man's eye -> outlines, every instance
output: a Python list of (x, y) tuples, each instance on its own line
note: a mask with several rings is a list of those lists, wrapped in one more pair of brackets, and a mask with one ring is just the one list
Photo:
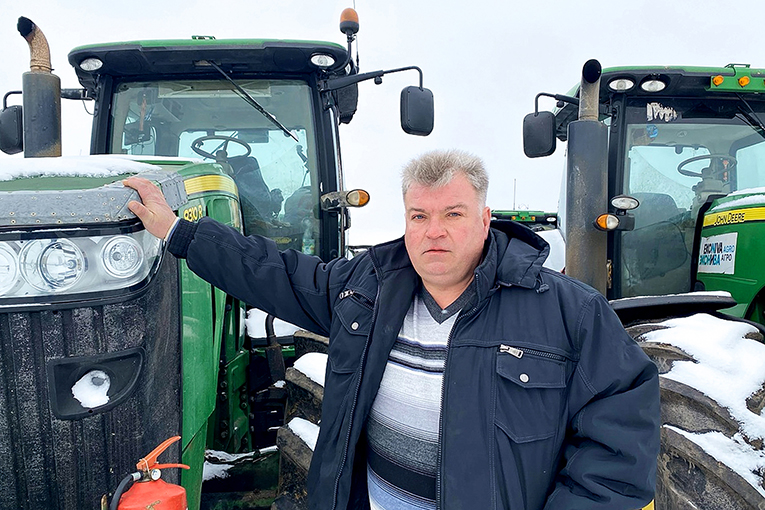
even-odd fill
[(450, 217), (458, 217), (462, 216), (462, 214), (458, 212), (452, 211), (453, 212), (449, 212), (448, 215)]
[(414, 220), (420, 220), (424, 219), (424, 215), (420, 214), (414, 214), (416, 215), (412, 215), (411, 219)]

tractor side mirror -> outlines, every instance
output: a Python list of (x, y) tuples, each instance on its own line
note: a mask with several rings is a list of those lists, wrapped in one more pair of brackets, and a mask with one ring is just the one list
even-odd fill
[(529, 114), (524, 118), (523, 125), (523, 140), (524, 152), (527, 157), (532, 158), (549, 156), (554, 152), (556, 147), (555, 124), (555, 117), (553, 113), (548, 111), (542, 111)]
[(421, 136), (427, 136), (432, 132), (434, 125), (434, 98), (432, 92), (428, 89), (415, 86), (410, 86), (403, 89), (401, 93), (401, 124), (402, 128), (406, 133)]
[(14, 105), (4, 108), (0, 113), (0, 150), (9, 155), (18, 153), (23, 150), (23, 128), (22, 105)]

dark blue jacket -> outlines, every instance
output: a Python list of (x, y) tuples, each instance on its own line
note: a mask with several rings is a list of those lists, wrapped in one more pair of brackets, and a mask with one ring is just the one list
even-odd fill
[[(532, 510), (639, 509), (652, 499), (659, 446), (659, 393), (657, 369), (626, 332), (603, 296), (584, 284), (541, 267), (549, 249), (544, 241), (526, 228), (512, 224), (507, 232), (491, 231), (482, 263), (475, 271), (478, 299), (474, 307), (461, 311), (451, 334), (445, 372), (437, 483), (438, 507), (444, 510)], [(368, 508), (363, 430), (391, 349), (419, 283), (401, 239), (371, 248), (367, 253), (351, 260), (337, 259), (327, 263), (291, 250), (281, 252), (266, 238), (242, 236), (210, 220), (202, 218), (197, 226), (182, 221), (171, 241), (170, 251), (186, 257), (190, 268), (198, 275), (242, 300), (297, 325), (330, 338), (320, 433), (309, 473), (309, 506), (315, 510)]]

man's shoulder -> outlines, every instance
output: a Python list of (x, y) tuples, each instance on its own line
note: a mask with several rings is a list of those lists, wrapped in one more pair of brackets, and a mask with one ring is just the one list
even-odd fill
[(540, 271), (540, 286), (544, 286), (544, 291), (548, 291), (557, 296), (559, 300), (580, 306), (597, 301), (602, 301), (607, 302), (605, 296), (589, 285), (572, 277), (551, 269), (543, 267)]

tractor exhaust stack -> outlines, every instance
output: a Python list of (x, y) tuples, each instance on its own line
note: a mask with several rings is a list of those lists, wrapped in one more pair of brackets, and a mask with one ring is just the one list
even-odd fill
[(52, 71), (49, 46), (43, 32), (28, 18), (20, 17), (17, 26), (19, 32), (29, 44), (31, 57), (30, 62), (30, 71), (22, 74), (23, 114), (23, 144), (25, 157), (61, 157), (61, 87), (60, 80)]
[(570, 123), (568, 130), (567, 190), (566, 213), (566, 274), (588, 284), (605, 295), (607, 288), (607, 239), (605, 234), (594, 227), (594, 220), (607, 209), (607, 126), (598, 120), (601, 65), (597, 60), (589, 60), (583, 67), (579, 102), (579, 120)]

